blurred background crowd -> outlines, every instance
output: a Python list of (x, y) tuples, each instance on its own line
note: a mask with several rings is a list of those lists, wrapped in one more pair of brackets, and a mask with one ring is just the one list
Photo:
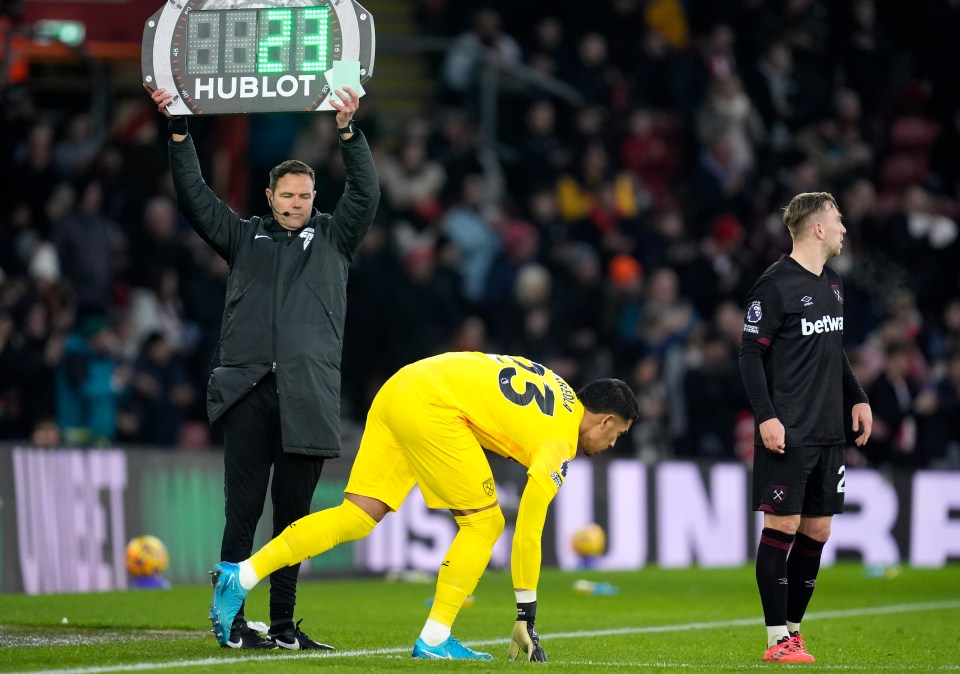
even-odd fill
[[(867, 448), (849, 449), (848, 466), (960, 467), (960, 2), (956, 0), (617, 0), (538, 3), (462, 0), (411, 0), (408, 50), (421, 55), (430, 86), (415, 113), (377, 103), (378, 75), (367, 84), (358, 120), (373, 145), (383, 191), (380, 213), (351, 266), (343, 365), (343, 415), (359, 425), (379, 384), (405, 363), (449, 349), (522, 354), (553, 368), (575, 387), (598, 376), (620, 376), (635, 389), (644, 416), (615, 451), (651, 461), (675, 457), (750, 460), (754, 424), (736, 366), (746, 292), (762, 271), (791, 247), (780, 211), (796, 192), (831, 191), (838, 199), (848, 233), (842, 255), (831, 262), (844, 278), (847, 352), (874, 408), (875, 428)], [(179, 217), (166, 168), (166, 126), (145, 94), (117, 95), (103, 111), (89, 97), (42, 96), (11, 76), (9, 52), (0, 97), (0, 232), (0, 439), (46, 444), (137, 444), (203, 448), (219, 441), (204, 417), (204, 388), (217, 343), (228, 269)], [(344, 184), (333, 120), (327, 115), (280, 114), (190, 119), (208, 183), (242, 215), (264, 214), (268, 168), (289, 157), (301, 159), (317, 169), (317, 208), (331, 212)], [(390, 60), (388, 23), (378, 23), (378, 72)], [(9, 11), (0, 27), (16, 30), (18, 13)]]

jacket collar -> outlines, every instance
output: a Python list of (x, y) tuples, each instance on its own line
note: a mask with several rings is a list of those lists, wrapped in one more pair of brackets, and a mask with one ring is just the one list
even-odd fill
[(272, 233), (280, 233), (289, 232), (298, 234), (304, 229), (311, 226), (312, 221), (320, 214), (316, 207), (312, 208), (310, 217), (303, 226), (295, 230), (288, 230), (278, 223), (273, 214), (269, 214), (261, 218), (264, 229)]

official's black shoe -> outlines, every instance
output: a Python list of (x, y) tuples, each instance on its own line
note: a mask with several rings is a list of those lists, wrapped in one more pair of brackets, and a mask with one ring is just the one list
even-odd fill
[(230, 634), (230, 639), (222, 646), (237, 649), (262, 649), (264, 650), (275, 649), (279, 646), (270, 639), (266, 639), (258, 632), (249, 626), (245, 620), (234, 622)]
[(288, 625), (287, 627), (276, 632), (271, 628), (268, 634), (269, 638), (275, 645), (281, 649), (290, 650), (327, 650), (332, 651), (336, 649), (332, 646), (316, 642), (299, 629), (302, 619), (294, 625)]

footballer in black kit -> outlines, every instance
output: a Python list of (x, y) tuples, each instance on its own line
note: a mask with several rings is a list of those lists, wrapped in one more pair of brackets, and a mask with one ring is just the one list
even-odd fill
[(768, 636), (764, 660), (790, 663), (813, 662), (800, 631), (800, 624), (814, 591), (823, 547), (830, 535), (833, 515), (842, 513), (845, 487), (845, 410), (848, 406), (858, 447), (867, 443), (872, 427), (872, 413), (864, 391), (858, 383), (843, 348), (844, 308), (843, 286), (839, 275), (824, 264), (841, 252), (846, 231), (835, 198), (827, 192), (797, 194), (784, 210), (783, 219), (793, 241), (793, 249), (766, 270), (748, 294), (740, 353), (741, 376), (756, 417), (752, 508), (764, 513), (756, 560), (756, 576)]
[[(843, 350), (843, 288), (840, 276), (827, 266), (818, 278), (788, 255), (784, 255), (761, 276), (748, 295), (741, 351), (741, 372), (755, 413), (757, 424), (777, 416), (785, 428), (786, 454), (766, 452), (758, 429), (755, 435), (755, 458), (753, 478), (753, 509), (778, 513), (837, 514), (842, 512), (844, 484), (843, 454), (845, 394), (853, 403), (867, 401)], [(761, 377), (767, 386), (758, 386)]]

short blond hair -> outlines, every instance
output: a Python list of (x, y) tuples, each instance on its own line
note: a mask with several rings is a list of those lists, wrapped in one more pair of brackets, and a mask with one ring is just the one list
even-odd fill
[(794, 241), (801, 235), (802, 228), (808, 217), (830, 205), (835, 209), (839, 210), (837, 203), (833, 195), (827, 192), (800, 193), (793, 197), (789, 203), (783, 210), (783, 220)]

